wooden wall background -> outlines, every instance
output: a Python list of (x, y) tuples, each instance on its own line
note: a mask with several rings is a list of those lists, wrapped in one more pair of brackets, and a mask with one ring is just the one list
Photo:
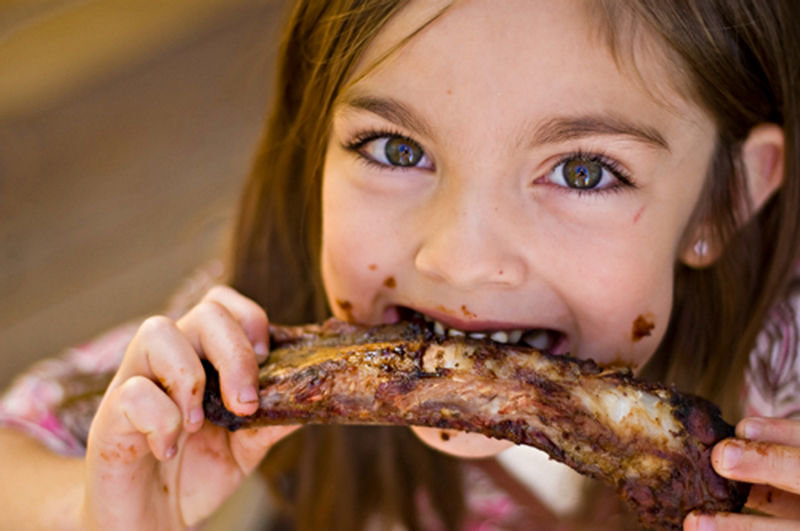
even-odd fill
[(277, 31), (286, 11), (282, 1), (270, 0), (0, 0), (0, 389), (32, 362), (55, 354), (128, 319), (158, 311), (172, 290), (197, 266), (223, 254), (235, 202), (259, 135), (270, 94)]

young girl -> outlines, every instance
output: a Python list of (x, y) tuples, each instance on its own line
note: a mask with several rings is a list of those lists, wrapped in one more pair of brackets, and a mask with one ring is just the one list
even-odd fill
[[(216, 287), (182, 316), (149, 318), (135, 332), (93, 420), (84, 457), (58, 457), (12, 429), (2, 432), (0, 462), (3, 468), (1, 528), (179, 529), (200, 524), (259, 466), (285, 503), (272, 526), (281, 529), (345, 529), (402, 527), (412, 529), (553, 529), (561, 525), (494, 460), (454, 460), (443, 453), (486, 458), (505, 448), (505, 443), (441, 430), (409, 429), (308, 428), (274, 427), (230, 434), (203, 421), (201, 356), (218, 367), (226, 406), (238, 414), (256, 409), (256, 366), (268, 356), (267, 320), (290, 323), (320, 320), (329, 315), (367, 324), (390, 322), (413, 310), (437, 320), (443, 329), (526, 340), (556, 353), (630, 366), (643, 377), (657, 378), (720, 403), (729, 421), (738, 420), (737, 437), (717, 444), (711, 462), (720, 475), (755, 484), (748, 504), (760, 514), (689, 516), (685, 529), (800, 529), (800, 363), (797, 352), (796, 279), (800, 195), (799, 12), (793, 0), (622, 1), (541, 0), (307, 1), (295, 5), (282, 48), (277, 96), (259, 157), (243, 198), (229, 287)], [(21, 408), (19, 383), (6, 397), (3, 421), (45, 434), (55, 432), (30, 418), (59, 422), (53, 412)], [(601, 496), (585, 529), (619, 529), (623, 525)], [(495, 490), (478, 505), (474, 492), (485, 488), (487, 477)]]

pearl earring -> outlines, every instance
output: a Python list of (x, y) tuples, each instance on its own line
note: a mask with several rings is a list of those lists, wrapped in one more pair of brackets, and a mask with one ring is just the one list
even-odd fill
[(704, 238), (698, 239), (693, 248), (693, 251), (698, 257), (703, 258), (708, 254), (709, 248), (708, 244)]

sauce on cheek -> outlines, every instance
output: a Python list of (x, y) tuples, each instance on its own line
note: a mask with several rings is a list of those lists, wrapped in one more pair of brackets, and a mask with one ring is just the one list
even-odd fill
[(645, 316), (640, 315), (633, 321), (631, 336), (633, 342), (637, 342), (650, 335), (655, 326), (652, 315), (649, 314)]
[(445, 305), (440, 305), (436, 306), (436, 309), (446, 314), (451, 315), (455, 315), (458, 313), (457, 312), (444, 306)]
[(346, 300), (337, 299), (336, 303), (345, 315), (347, 322), (355, 322), (352, 312), (352, 303)]

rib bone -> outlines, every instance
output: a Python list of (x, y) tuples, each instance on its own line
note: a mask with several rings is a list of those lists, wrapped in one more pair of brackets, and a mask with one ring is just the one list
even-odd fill
[(590, 361), (550, 355), (528, 347), (503, 345), (464, 337), (438, 338), (421, 322), (407, 322), (370, 328), (357, 327), (332, 319), (324, 324), (301, 327), (271, 327), (272, 349), (269, 360), (260, 370), (260, 408), (253, 416), (238, 417), (223, 408), (217, 379), (210, 365), (205, 400), (206, 418), (230, 429), (288, 423), (317, 423), (411, 425), (438, 427), (474, 432), (539, 448), (572, 468), (616, 488), (647, 528), (680, 529), (685, 516), (691, 511), (738, 511), (743, 506), (750, 486), (726, 480), (715, 473), (710, 464), (711, 447), (721, 439), (733, 435), (733, 428), (722, 420), (716, 406), (704, 400), (660, 386), (635, 380), (628, 370), (605, 370)]

